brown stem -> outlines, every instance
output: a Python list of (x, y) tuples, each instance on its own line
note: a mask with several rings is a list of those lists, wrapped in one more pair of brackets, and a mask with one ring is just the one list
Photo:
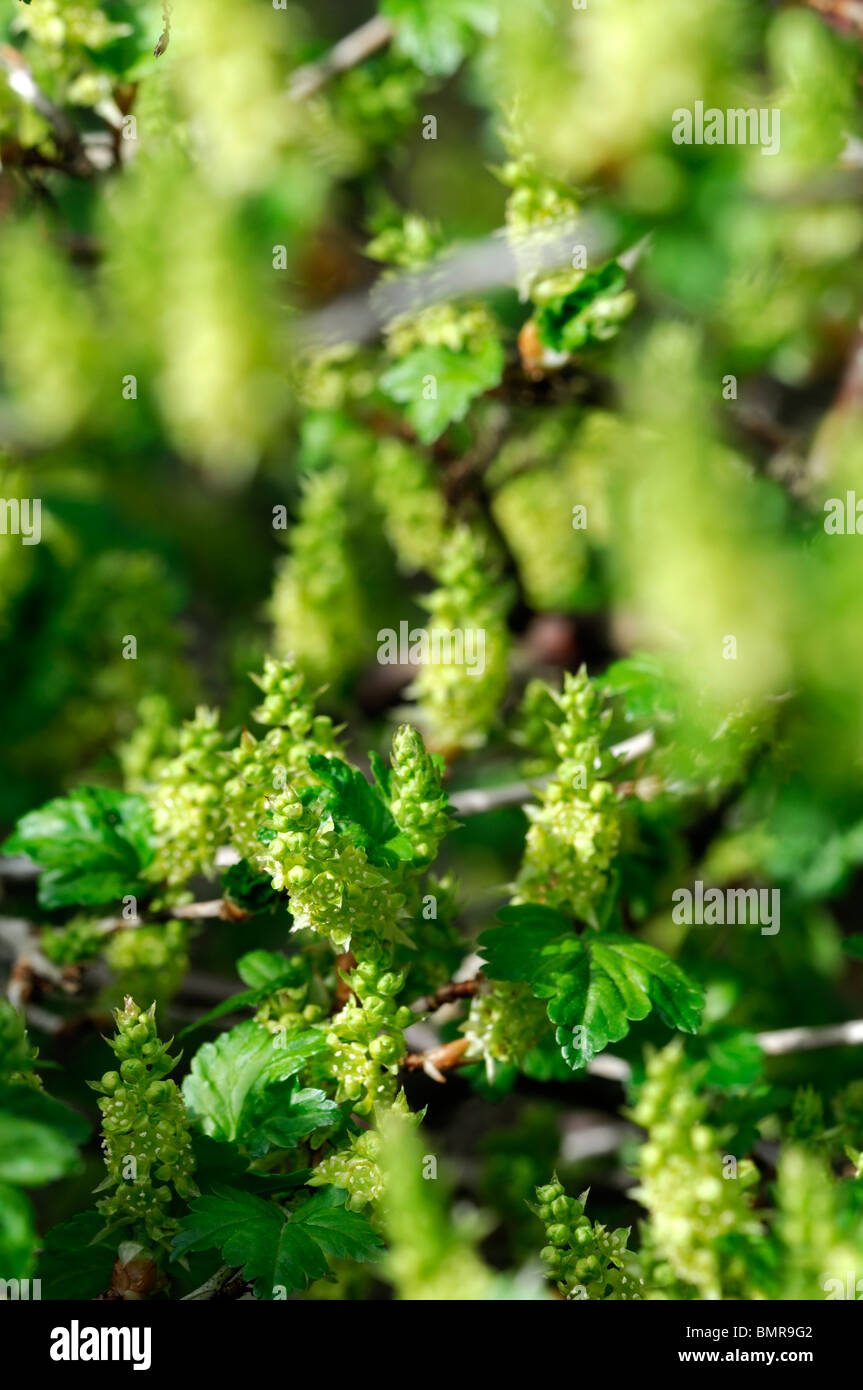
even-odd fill
[(421, 999), (413, 1006), (417, 1013), (432, 1013), (444, 1005), (461, 999), (475, 996), (479, 991), (484, 977), (479, 974), (473, 978), (463, 981), (451, 981), (441, 987), (432, 994)]
[(403, 1069), (410, 1072), (422, 1070), (433, 1079), (441, 1083), (445, 1081), (444, 1072), (459, 1066), (470, 1060), (464, 1055), (468, 1046), (468, 1039), (460, 1038), (420, 1053), (411, 1053), (404, 1057), (400, 1064)]
[(393, 36), (393, 25), (382, 16), (375, 16), (341, 40), (320, 60), (297, 69), (289, 82), (288, 93), (293, 100), (302, 100), (317, 93), (333, 77), (356, 66), (388, 44)]

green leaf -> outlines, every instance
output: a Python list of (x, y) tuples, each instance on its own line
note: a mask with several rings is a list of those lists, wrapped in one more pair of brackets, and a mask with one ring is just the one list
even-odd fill
[(153, 856), (152, 826), (148, 804), (143, 797), (96, 786), (82, 786), (67, 797), (57, 798), (22, 817), (3, 849), (8, 853), (26, 853), (42, 867), (38, 888), (39, 903), (47, 908), (71, 905), (96, 905), (112, 901), (134, 892)]
[(503, 925), (482, 934), (478, 943), (485, 956), (488, 974), (495, 979), (516, 982), (530, 981), (536, 972), (538, 959), (544, 949), (553, 945), (563, 934), (572, 932), (571, 920), (557, 910), (542, 905), (524, 904), (502, 907), (496, 915)]
[(431, 75), (450, 75), (456, 70), (473, 45), (475, 34), (492, 35), (497, 27), (497, 6), (490, 0), (381, 0), (380, 13), (392, 21), (395, 29), (394, 46), (409, 58), (424, 72)]
[(203, 1045), (192, 1060), (190, 1073), (183, 1082), (183, 1095), (191, 1116), (198, 1121), (205, 1134), (216, 1139), (241, 1142), (252, 1122), (263, 1092), (272, 1083), (285, 1080), (299, 1072), (308, 1060), (325, 1050), (326, 1044), (323, 1035), (311, 1030), (287, 1039), (275, 1036), (259, 1022), (248, 1020), (212, 1042)]
[(328, 1257), (361, 1261), (379, 1258), (382, 1248), (379, 1238), (367, 1219), (342, 1207), (346, 1194), (335, 1189), (314, 1196), (301, 1207), (286, 1213), (274, 1204), (252, 1194), (218, 1187), (213, 1194), (192, 1201), (190, 1214), (181, 1221), (181, 1231), (174, 1241), (171, 1258), (176, 1259), (190, 1250), (218, 1249), (227, 1265), (241, 1267), (245, 1278), (254, 1284), (258, 1299), (273, 1299), (278, 1293), (299, 1290), (328, 1273)]
[(243, 1008), (255, 1007), (272, 992), (269, 985), (255, 989), (251, 989), (240, 992), (223, 1000), (199, 1018), (181, 1030), (178, 1035), (178, 1039), (183, 1039), (203, 1027)]
[(270, 1148), (291, 1149), (316, 1130), (331, 1128), (342, 1119), (340, 1108), (319, 1089), (296, 1090), (290, 1085), (275, 1086), (268, 1089), (249, 1118), (246, 1144), (252, 1157), (263, 1156)]
[(364, 850), (370, 862), (378, 866), (395, 867), (399, 860), (413, 859), (413, 851), (409, 841), (401, 834), (383, 797), (379, 783), (370, 784), (359, 770), (340, 760), (314, 754), (309, 757), (309, 766), (323, 784), (317, 796), (322, 813), (331, 817), (337, 830), (347, 835)]
[(594, 343), (605, 341), (616, 333), (620, 324), (630, 313), (634, 305), (634, 295), (626, 287), (626, 274), (616, 261), (612, 261), (595, 271), (586, 273), (575, 289), (538, 309), (534, 316), (540, 341), (555, 351), (576, 352)]
[[(456, 351), (445, 347), (421, 345), (412, 348), (383, 375), (380, 381), (381, 389), (394, 401), (405, 406), (407, 416), (419, 439), (426, 444), (433, 443), (451, 423), (464, 419), (473, 400), (500, 383), (504, 364), (504, 353), (499, 341), (489, 335), (477, 349)], [(429, 380), (433, 378), (434, 398), (429, 399)]]
[(578, 1071), (606, 1047), (628, 1035), (630, 1022), (644, 1019), (654, 1008), (668, 1026), (692, 1033), (697, 1029), (703, 1004), (702, 995), (675, 963), (656, 948), (626, 936), (607, 934), (578, 937), (570, 928), (562, 935), (559, 924), (567, 920), (548, 908), (526, 905), (500, 911), (505, 924), (481, 935), (478, 943), (490, 978), (528, 982), (535, 997), (547, 1000), (547, 1014), (556, 1029), (556, 1040), (567, 1063)]
[(23, 1194), (14, 1187), (0, 1184), (0, 1268), (4, 1279), (19, 1279), (29, 1277), (36, 1248), (36, 1235), (31, 1204)]
[(392, 770), (377, 751), (373, 749), (369, 753), (369, 762), (374, 782), (384, 799), (389, 803), (390, 793), (390, 785)]
[(291, 976), (291, 968), (286, 957), (281, 953), (260, 949), (245, 953), (236, 963), (237, 972), (244, 983), (252, 989), (266, 988), (270, 992), (282, 986)]
[(672, 682), (661, 664), (649, 655), (639, 654), (613, 662), (606, 670), (601, 680), (604, 689), (619, 700), (623, 719), (627, 722), (669, 722), (676, 718), (678, 711), (678, 702)]
[(49, 1230), (44, 1238), (42, 1255), (39, 1262), (38, 1275), (42, 1281), (42, 1293), (44, 1298), (56, 1300), (92, 1300), (109, 1288), (117, 1246), (110, 1241), (99, 1242), (98, 1238), (104, 1229), (104, 1219), (94, 1210), (88, 1210)]
[(87, 1138), (89, 1127), (83, 1119), (66, 1106), (26, 1083), (0, 1084), (0, 1182), (26, 1187), (42, 1186), (79, 1167), (78, 1148)]
[(744, 1030), (716, 1029), (703, 1041), (708, 1064), (704, 1076), (704, 1085), (724, 1089), (756, 1087), (762, 1079), (764, 1067), (765, 1056), (755, 1034)]
[(304, 1186), (311, 1174), (311, 1169), (295, 1170), (289, 1174), (264, 1174), (249, 1170), (250, 1157), (232, 1144), (211, 1139), (197, 1131), (192, 1134), (192, 1146), (195, 1158), (195, 1181), (202, 1192), (212, 1191), (218, 1186), (238, 1188), (265, 1195)]

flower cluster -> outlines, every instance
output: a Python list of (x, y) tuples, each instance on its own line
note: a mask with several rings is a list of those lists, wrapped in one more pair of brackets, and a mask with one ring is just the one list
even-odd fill
[(468, 1041), (468, 1058), (484, 1060), (489, 1077), (493, 1076), (495, 1063), (515, 1064), (549, 1032), (545, 1003), (534, 998), (528, 984), (496, 981), (471, 999), (470, 1011), (461, 1029)]
[(391, 811), (397, 825), (410, 841), (416, 861), (431, 862), (436, 858), (439, 845), (455, 823), (448, 812), (448, 797), (441, 784), (441, 766), (428, 752), (419, 731), (410, 724), (403, 724), (395, 733), (392, 746), (392, 769), (389, 785)]
[(97, 1203), (108, 1229), (129, 1228), (128, 1237), (148, 1244), (168, 1246), (177, 1224), (168, 1212), (174, 1193), (186, 1200), (198, 1194), (193, 1175), (195, 1166), (185, 1108), (178, 1086), (167, 1078), (179, 1059), (168, 1056), (169, 1045), (159, 1040), (154, 1019), (155, 1006), (144, 1012), (127, 996), (123, 1008), (116, 1011), (117, 1034), (109, 1044), (119, 1060), (119, 1070), (108, 1071), (91, 1087), (100, 1093), (99, 1107), (102, 1112), (103, 1147), (108, 1174), (98, 1190), (113, 1189)]
[(300, 795), (290, 788), (271, 802), (271, 813), (267, 828), (267, 838), (261, 861), (276, 891), (288, 890), (295, 931), (306, 927), (328, 937), (337, 950), (347, 951), (355, 934), (375, 936), (398, 933), (397, 920), (404, 906), (404, 895), (395, 888), (390, 873), (370, 863), (364, 851), (349, 836), (336, 830), (331, 817), (322, 818), (316, 804), (305, 804)]
[(77, 913), (61, 927), (43, 927), (40, 933), (39, 944), (41, 952), (55, 964), (61, 967), (78, 963), (94, 957), (105, 943), (106, 932), (103, 922), (87, 913)]
[(650, 1282), (668, 1283), (668, 1273), (697, 1292), (693, 1296), (705, 1299), (745, 1297), (757, 1262), (757, 1246), (763, 1236), (762, 1226), (752, 1214), (749, 1190), (758, 1180), (758, 1170), (750, 1160), (736, 1161), (726, 1177), (719, 1152), (722, 1136), (705, 1123), (706, 1101), (696, 1090), (698, 1072), (688, 1066), (678, 1040), (652, 1056), (631, 1117), (649, 1133), (638, 1154), (639, 1186), (633, 1194), (649, 1210), (649, 1246), (669, 1269), (657, 1268)]
[(349, 1193), (347, 1205), (351, 1210), (358, 1211), (379, 1199), (383, 1191), (383, 1177), (379, 1164), (381, 1149), (381, 1139), (376, 1129), (369, 1129), (353, 1135), (345, 1147), (337, 1150), (316, 1167), (309, 1181), (310, 1186), (333, 1185)]
[(218, 713), (200, 705), (193, 720), (185, 722), (180, 734), (178, 755), (164, 766), (150, 795), (156, 839), (156, 851), (148, 876), (171, 887), (183, 885), (193, 874), (211, 871), (224, 826), (223, 794), (228, 768), (224, 755), (224, 740), (218, 726)]
[(483, 745), (506, 693), (509, 640), (505, 616), (511, 600), (510, 587), (503, 582), (499, 562), (486, 535), (461, 524), (449, 536), (434, 574), (439, 586), (423, 598), (431, 629), (453, 634), (482, 633), (484, 656), (482, 667), (455, 663), (424, 664), (408, 693), (418, 699), (418, 715), (433, 748), (445, 753)]
[(629, 1229), (623, 1228), (610, 1232), (600, 1223), (592, 1223), (584, 1213), (588, 1192), (575, 1199), (567, 1196), (556, 1176), (550, 1184), (537, 1188), (537, 1205), (533, 1209), (545, 1225), (546, 1244), (540, 1253), (548, 1275), (554, 1282), (559, 1292), (568, 1299), (625, 1301), (641, 1299), (640, 1282), (634, 1271), (633, 1259), (627, 1248)]
[(387, 1103), (374, 1108), (374, 1127), (352, 1134), (348, 1143), (318, 1165), (309, 1181), (310, 1186), (334, 1185), (349, 1193), (347, 1204), (350, 1209), (356, 1211), (377, 1203), (384, 1194), (385, 1182), (381, 1164), (383, 1144), (379, 1128), (393, 1113), (401, 1121), (414, 1127), (419, 1126), (425, 1112), (410, 1112), (404, 1092), (400, 1092), (390, 1107)]
[(398, 1064), (405, 1051), (404, 1028), (414, 1021), (415, 1016), (409, 1007), (396, 1005), (396, 997), (403, 989), (406, 972), (392, 970), (390, 953), (381, 947), (370, 946), (346, 981), (358, 1001), (347, 1003), (334, 1018), (326, 1040), (330, 1049), (329, 1063), (337, 1084), (336, 1096), (339, 1101), (348, 1100), (356, 1114), (369, 1115), (377, 1106), (392, 1104), (396, 1093)]
[(280, 661), (267, 657), (262, 676), (252, 676), (263, 692), (262, 704), (254, 711), (254, 720), (270, 728), (265, 737), (259, 741), (249, 730), (243, 729), (239, 743), (229, 754), (234, 773), (224, 785), (225, 806), (233, 845), (244, 858), (257, 867), (261, 864), (262, 845), (256, 832), (265, 824), (267, 798), (289, 786), (299, 789), (312, 781), (307, 761), (311, 753), (339, 756), (337, 732), (328, 716), (315, 714), (313, 702), (308, 693), (305, 678), (292, 660)]
[(433, 571), (445, 539), (446, 507), (431, 467), (420, 451), (397, 439), (382, 439), (376, 448), (377, 465), (374, 476), (375, 498), (382, 512), (383, 529), (401, 568), (411, 573), (421, 569)]
[(280, 565), (276, 575), (270, 606), (274, 627), (274, 647), (293, 652), (300, 669), (315, 683), (337, 682), (367, 659), (369, 626), (362, 564), (358, 564), (354, 534), (357, 509), (356, 482), (347, 468), (333, 467), (305, 476), (299, 514), (290, 534), (290, 553)]
[(105, 960), (118, 979), (111, 988), (116, 999), (121, 992), (161, 1003), (170, 999), (178, 988), (189, 966), (188, 946), (189, 928), (187, 923), (175, 919), (164, 923), (152, 923), (111, 933), (105, 953)]
[(601, 697), (583, 668), (576, 675), (566, 674), (562, 694), (553, 696), (564, 717), (552, 734), (559, 765), (553, 778), (540, 794), (540, 805), (525, 808), (530, 822), (523, 862), (516, 882), (517, 900), (541, 902), (592, 923), (620, 842), (621, 814), (612, 784), (595, 776), (595, 764), (600, 752), (600, 740), (610, 716), (601, 710)]
[(857, 1286), (850, 1296), (847, 1289), (848, 1271), (859, 1271), (863, 1247), (855, 1191), (850, 1202), (842, 1202), (847, 1188), (857, 1188), (859, 1178), (837, 1185), (824, 1158), (800, 1146), (790, 1145), (783, 1148), (778, 1164), (776, 1231), (779, 1243), (778, 1267), (781, 1272), (781, 1287), (770, 1291), (773, 1296), (791, 1300), (815, 1300), (840, 1297), (859, 1296)]
[[(254, 1019), (264, 1024), (273, 1034), (288, 1036), (306, 1029), (324, 1016), (327, 999), (325, 990), (314, 974), (312, 958), (308, 953), (299, 952), (289, 957), (284, 966), (289, 979), (265, 997), (256, 1011)], [(319, 997), (313, 998), (317, 989)]]

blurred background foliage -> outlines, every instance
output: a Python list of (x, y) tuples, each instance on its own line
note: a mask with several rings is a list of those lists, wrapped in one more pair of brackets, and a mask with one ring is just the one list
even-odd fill
[[(358, 3), (174, 0), (162, 56), (163, 6), (122, 0), (0, 0), (0, 494), (42, 500), (42, 543), (0, 535), (0, 710), (4, 747), (0, 818), (7, 829), (23, 811), (82, 779), (134, 782), (138, 721), (165, 729), (203, 700), (223, 706), (226, 727), (243, 724), (256, 697), (245, 676), (267, 650), (291, 651), (358, 748), (382, 745), (405, 702), (450, 763), (455, 788), (517, 778), (527, 750), (540, 767), (544, 710), (516, 706), (528, 679), (649, 651), (609, 676), (619, 736), (651, 726), (660, 745), (653, 768), (677, 794), (632, 808), (622, 859), (630, 916), (707, 985), (710, 1021), (744, 1030), (840, 1020), (863, 1012), (863, 975), (841, 944), (856, 929), (863, 844), (861, 538), (825, 533), (823, 503), (859, 485), (863, 396), (863, 130), (859, 100), (863, 34), (850, 6), (743, 0), (587, 0), (385, 0), (378, 44), (340, 74), (307, 69), (375, 12)], [(362, 344), (337, 331), (326, 350), (308, 348), (309, 315), (444, 254), (444, 277), (462, 245), (538, 235), (585, 212), (624, 267), (598, 283), (531, 272), (407, 313)], [(573, 1087), (556, 1076), (543, 1099), (504, 1071), (491, 1092), (502, 1108), (473, 1187), (503, 1221), (501, 1260), (519, 1257), (534, 1219), (521, 1201), (561, 1158), (559, 1124)], [(486, 676), (462, 696), (376, 662), (377, 631), (430, 612), (446, 626), (481, 618), (489, 639)], [(666, 910), (672, 887), (695, 877), (782, 887), (782, 930), (777, 937), (676, 926)], [(524, 815), (512, 808), (470, 821), (451, 850), (470, 920), (483, 924), (512, 876), (524, 835)], [(779, 109), (782, 147), (673, 144), (672, 111), (696, 103)], [(430, 1112), (469, 1174), (477, 1106), (489, 1083), (459, 1078)], [(855, 1053), (771, 1062), (771, 1087), (819, 1078), (829, 1092), (857, 1073)], [(237, 951), (213, 941), (196, 947), (214, 970)], [(423, 408), (425, 368), (439, 376), (437, 410)], [(601, 1084), (586, 1082), (584, 1104), (608, 1105)], [(623, 1202), (610, 1158), (606, 1200)], [(122, 659), (125, 635), (137, 637), (137, 661)]]

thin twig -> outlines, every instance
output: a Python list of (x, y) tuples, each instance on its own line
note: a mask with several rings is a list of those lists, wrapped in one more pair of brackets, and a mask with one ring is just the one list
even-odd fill
[(619, 243), (615, 227), (596, 213), (584, 213), (574, 228), (570, 221), (561, 224), (560, 229), (529, 233), (514, 244), (509, 228), (501, 227), (488, 236), (437, 259), (418, 270), (378, 280), (370, 290), (343, 295), (320, 310), (302, 316), (296, 327), (302, 346), (311, 348), (372, 340), (397, 316), (465, 295), (473, 296), (500, 286), (517, 284), (524, 272), (526, 253), (531, 253), (530, 268), (538, 273), (571, 265), (574, 244), (584, 246), (589, 265), (606, 260)]
[(253, 915), (250, 911), (239, 906), (227, 898), (219, 898), (177, 906), (171, 909), (171, 916), (176, 918), (191, 919), (218, 918), (231, 921), (242, 921)]
[(297, 69), (290, 79), (288, 93), (293, 100), (302, 100), (317, 93), (331, 78), (356, 66), (388, 44), (393, 36), (393, 27), (390, 21), (378, 15), (359, 27), (333, 46), (322, 59)]
[[(508, 784), (499, 787), (472, 789), (454, 793), (450, 798), (450, 806), (459, 816), (469, 816), (504, 807), (523, 804), (534, 799), (538, 791), (550, 782), (552, 774), (531, 780)], [(608, 751), (623, 766), (650, 752), (656, 743), (653, 730), (647, 730), (611, 747)], [(602, 760), (597, 758), (595, 766), (601, 766)], [(635, 789), (636, 783), (626, 785)]]
[(760, 1033), (755, 1036), (760, 1046), (767, 1055), (782, 1055), (837, 1046), (863, 1044), (863, 1020), (853, 1020), (841, 1024), (812, 1027), (804, 1026)]
[[(863, 1018), (839, 1024), (810, 1027), (800, 1027), (767, 1031), (756, 1034), (757, 1043), (767, 1055), (777, 1056), (838, 1046), (863, 1044)], [(423, 1052), (407, 1054), (400, 1065), (407, 1071), (422, 1070), (439, 1082), (445, 1081), (444, 1072), (478, 1060), (465, 1055), (468, 1044), (468, 1039), (460, 1039), (455, 1042), (428, 1049)], [(611, 1053), (604, 1052), (587, 1064), (586, 1070), (590, 1075), (624, 1084), (632, 1077), (632, 1065), (625, 1059)]]
[(412, 1007), (416, 1013), (433, 1013), (445, 1005), (461, 999), (475, 996), (479, 991), (484, 977), (479, 974), (470, 979), (458, 981), (451, 981), (441, 987), (432, 994), (415, 1002)]

